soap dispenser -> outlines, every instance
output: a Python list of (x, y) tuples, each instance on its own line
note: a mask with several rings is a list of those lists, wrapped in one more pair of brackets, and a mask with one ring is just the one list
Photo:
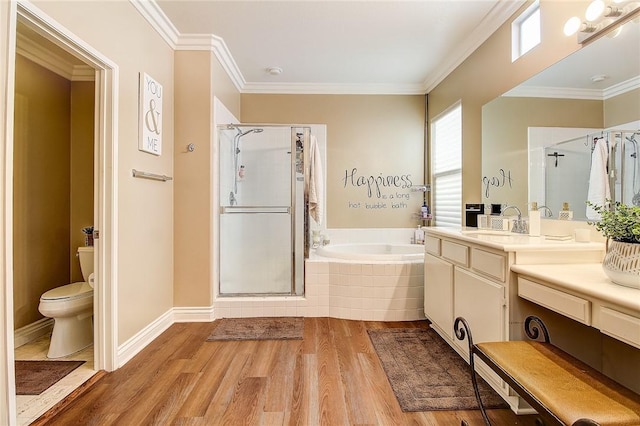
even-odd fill
[(421, 226), (422, 225), (418, 225), (416, 230), (414, 232), (414, 243), (417, 244), (424, 244), (425, 235), (424, 231)]
[(529, 219), (529, 236), (541, 236), (541, 215), (538, 206), (537, 202), (531, 202), (530, 209), (528, 213)]
[(572, 220), (573, 216), (573, 212), (569, 209), (569, 203), (567, 202), (563, 202), (562, 210), (560, 211), (558, 215), (558, 219), (563, 220)]

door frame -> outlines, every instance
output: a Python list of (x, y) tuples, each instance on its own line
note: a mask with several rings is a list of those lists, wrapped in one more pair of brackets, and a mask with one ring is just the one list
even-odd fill
[(117, 165), (118, 143), (117, 133), (118, 101), (118, 66), (74, 34), (52, 19), (34, 5), (24, 0), (10, 1), (8, 16), (8, 44), (5, 58), (7, 75), (2, 83), (6, 90), (6, 104), (3, 112), (4, 142), (2, 164), (2, 190), (4, 239), (3, 278), (4, 314), (0, 321), (0, 330), (4, 332), (5, 353), (0, 354), (0, 359), (4, 364), (0, 369), (1, 385), (8, 398), (0, 402), (0, 423), (15, 424), (16, 410), (13, 329), (13, 277), (12, 273), (13, 255), (13, 120), (16, 24), (19, 20), (58, 46), (84, 62), (95, 70), (94, 161), (94, 226), (99, 232), (99, 237), (95, 242), (94, 260), (96, 281), (94, 292), (94, 369), (112, 371), (117, 367), (117, 247), (118, 169)]

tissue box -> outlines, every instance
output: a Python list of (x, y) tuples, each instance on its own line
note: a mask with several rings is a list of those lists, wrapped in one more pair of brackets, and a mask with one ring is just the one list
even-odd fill
[(491, 219), (490, 223), (490, 229), (497, 230), (510, 231), (512, 219), (507, 218), (502, 216), (493, 216), (489, 218)]
[(480, 229), (490, 229), (491, 225), (490, 224), (490, 216), (488, 215), (477, 215), (477, 228)]

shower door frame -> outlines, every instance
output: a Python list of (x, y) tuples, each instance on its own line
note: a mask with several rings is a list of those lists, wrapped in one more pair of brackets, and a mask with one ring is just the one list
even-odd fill
[[(290, 148), (291, 152), (290, 171), (290, 194), (289, 209), (291, 232), (291, 276), (290, 289), (288, 293), (223, 293), (221, 289), (221, 273), (222, 269), (221, 254), (222, 243), (220, 229), (218, 233), (217, 244), (218, 249), (217, 256), (218, 266), (217, 277), (217, 289), (216, 296), (222, 298), (245, 297), (268, 297), (303, 296), (306, 290), (304, 284), (304, 272), (305, 268), (304, 261), (308, 256), (309, 217), (308, 210), (309, 149), (310, 143), (311, 127), (307, 125), (277, 124), (249, 123), (229, 124), (217, 125), (218, 131), (249, 127), (258, 128), (290, 128)], [(297, 257), (296, 248), (296, 241), (298, 234), (296, 230), (296, 216), (297, 212), (296, 205), (297, 196), (296, 183), (296, 142), (299, 131), (303, 132), (303, 154), (302, 158), (303, 184), (303, 196), (302, 251)], [(299, 256), (302, 257), (300, 272), (302, 276), (302, 291), (300, 295), (296, 295), (296, 283), (297, 279), (296, 266)], [(218, 202), (218, 223), (220, 223), (220, 217), (225, 211), (226, 207), (221, 205), (222, 195), (220, 188), (220, 166), (218, 163), (218, 193), (220, 194)], [(217, 161), (220, 162), (220, 156)]]

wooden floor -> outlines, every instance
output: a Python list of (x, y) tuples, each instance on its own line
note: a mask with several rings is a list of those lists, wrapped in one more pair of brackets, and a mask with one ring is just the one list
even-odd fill
[[(105, 375), (61, 412), (45, 414), (38, 423), (52, 425), (286, 425), (460, 425), (461, 419), (466, 419), (470, 425), (482, 424), (480, 411), (464, 411), (403, 413), (400, 408), (366, 332), (366, 328), (409, 327), (428, 327), (427, 322), (393, 323), (352, 321), (327, 318), (306, 318), (304, 340), (282, 341), (207, 342), (206, 338), (214, 327), (212, 323), (178, 323), (171, 327), (121, 369)], [(490, 418), (495, 425), (535, 425), (533, 416), (516, 416), (509, 410), (489, 410)]]

